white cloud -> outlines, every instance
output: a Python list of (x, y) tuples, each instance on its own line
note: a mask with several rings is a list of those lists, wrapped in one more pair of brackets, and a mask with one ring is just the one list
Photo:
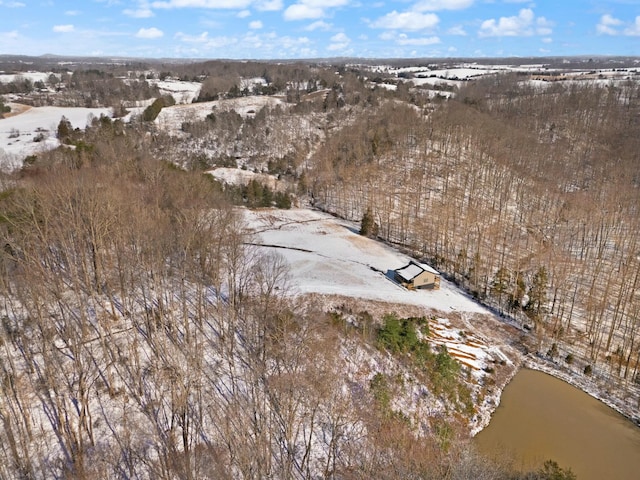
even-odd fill
[(26, 4), (22, 2), (12, 1), (6, 2), (0, 1), (0, 6), (3, 6), (9, 8), (21, 8), (26, 6)]
[(483, 37), (521, 36), (544, 35), (550, 35), (552, 32), (552, 28), (553, 23), (549, 21), (544, 17), (539, 17), (536, 19), (533, 10), (528, 9), (521, 9), (517, 16), (506, 17), (502, 17), (498, 20), (494, 19), (490, 19), (482, 22), (478, 36)]
[(245, 9), (251, 5), (252, 0), (167, 0), (165, 1), (155, 1), (150, 4), (154, 8), (162, 9), (185, 8), (196, 8), (219, 9)]
[(280, 11), (283, 7), (283, 0), (263, 0), (256, 3), (256, 8), (261, 11)]
[(307, 37), (278, 36), (274, 31), (264, 33), (252, 32), (241, 35), (210, 37), (206, 32), (196, 36), (191, 36), (181, 32), (175, 35), (176, 41), (175, 52), (182, 56), (202, 57), (215, 55), (219, 56), (233, 48), (236, 57), (256, 58), (256, 52), (260, 52), (262, 58), (278, 58), (293, 57), (308, 58), (317, 56), (318, 52), (310, 47), (312, 43)]
[(454, 26), (447, 30), (447, 33), (450, 35), (466, 36), (467, 34), (463, 27), (461, 26)]
[(53, 27), (53, 31), (57, 33), (69, 33), (74, 31), (75, 30), (74, 25), (68, 24), (66, 25), (57, 25)]
[(609, 14), (606, 14), (601, 17), (600, 22), (596, 25), (596, 30), (598, 34), (617, 35), (618, 31), (614, 27), (620, 26), (623, 22)]
[(406, 30), (414, 31), (434, 28), (439, 22), (439, 18), (436, 14), (430, 13), (409, 12), (399, 13), (395, 10), (373, 22), (372, 25), (375, 28)]
[(65, 12), (65, 15), (70, 16), (77, 16), (81, 14), (82, 13), (78, 10), (70, 10)]
[[(609, 35), (613, 36), (621, 34), (628, 36), (640, 36), (640, 16), (636, 16), (634, 22), (628, 24), (617, 18), (616, 18), (609, 14), (606, 14), (601, 17), (599, 22), (596, 26), (597, 33), (601, 35)], [(623, 25), (627, 25), (624, 30), (620, 30)]]
[(389, 42), (393, 42), (401, 46), (427, 46), (441, 43), (439, 36), (419, 37), (411, 37), (405, 33), (399, 33), (392, 31), (386, 31), (379, 35), (379, 39)]
[(630, 27), (625, 29), (624, 34), (630, 36), (640, 36), (640, 16), (636, 16), (635, 21), (635, 23)]
[(123, 12), (124, 15), (135, 18), (150, 18), (154, 16), (154, 14), (151, 9), (147, 8), (140, 8), (135, 10), (131, 9), (125, 9)]
[(325, 17), (327, 14), (326, 9), (339, 7), (348, 5), (350, 0), (299, 0), (298, 2), (289, 6), (284, 12), (284, 16), (285, 20), (300, 20), (315, 19)]
[(0, 35), (0, 39), (7, 40), (17, 40), (20, 36), (20, 35), (17, 30), (12, 30), (14, 31), (5, 32), (1, 32)]
[(284, 15), (285, 20), (300, 20), (320, 18), (324, 16), (325, 14), (323, 9), (319, 7), (315, 7), (307, 5), (301, 4), (295, 4), (290, 6), (285, 10)]
[(419, 0), (412, 8), (412, 10), (421, 12), (428, 11), (430, 12), (444, 10), (461, 10), (472, 6), (475, 0)]
[(441, 43), (439, 37), (435, 36), (428, 37), (410, 38), (407, 35), (401, 34), (396, 41), (399, 45), (424, 46), (432, 45)]
[(551, 22), (544, 17), (538, 17), (536, 20), (536, 34), (541, 35), (551, 35), (552, 31), (553, 22)]
[(309, 31), (322, 30), (329, 30), (332, 26), (332, 25), (328, 23), (321, 20), (312, 23), (306, 27), (305, 26), (305, 30)]
[[(114, 5), (118, 5), (122, 4), (122, 1), (120, 0), (95, 0), (96, 2), (101, 3), (106, 3), (109, 7)], [(52, 4), (54, 3), (52, 2), (51, 2)]]
[(326, 48), (331, 51), (336, 51), (345, 50), (349, 45), (351, 41), (349, 37), (344, 33), (338, 33), (330, 38), (331, 44)]
[(252, 29), (259, 29), (263, 28), (263, 24), (261, 21), (257, 20), (253, 21), (252, 20), (249, 24), (249, 28)]
[(547, 38), (543, 38), (542, 41), (544, 43), (550, 44), (553, 41), (552, 38), (548, 37)]
[(345, 6), (349, 4), (349, 0), (299, 0), (298, 3), (308, 5), (313, 7), (330, 8)]
[(237, 17), (240, 18), (245, 18), (250, 16), (251, 14), (252, 13), (248, 10), (243, 10), (239, 12), (238, 11)]
[(205, 43), (209, 41), (208, 32), (204, 32), (197, 36), (188, 35), (181, 32), (179, 32), (174, 36), (180, 40), (187, 43)]
[(139, 38), (148, 39), (154, 39), (162, 37), (164, 34), (162, 31), (157, 28), (153, 27), (149, 28), (142, 28), (137, 32), (135, 36)]
[(341, 32), (334, 35), (329, 39), (333, 42), (342, 42), (342, 43), (346, 42), (350, 42), (349, 38), (345, 33)]

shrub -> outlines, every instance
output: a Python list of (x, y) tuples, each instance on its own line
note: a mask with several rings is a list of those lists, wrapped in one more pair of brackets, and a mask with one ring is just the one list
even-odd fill
[(0, 96), (0, 119), (3, 118), (5, 113), (9, 113), (11, 110), (11, 108), (9, 106), (5, 105), (3, 100)]
[(442, 383), (449, 383), (455, 380), (460, 370), (460, 365), (448, 352), (447, 348), (443, 345), (438, 348), (438, 352), (435, 358), (435, 363), (437, 375), (439, 376)]
[(550, 460), (545, 461), (543, 466), (538, 473), (538, 478), (545, 480), (576, 480), (576, 476), (571, 469), (564, 469), (559, 466), (557, 462)]
[(383, 318), (384, 324), (378, 331), (378, 341), (380, 346), (388, 350), (393, 353), (405, 353), (415, 349), (419, 342), (413, 322), (409, 319), (400, 319), (394, 314), (388, 314)]
[(390, 402), (391, 397), (387, 380), (386, 376), (378, 372), (374, 376), (370, 381), (369, 386), (372, 392), (374, 398), (377, 402), (381, 409), (385, 410), (389, 408)]
[(291, 198), (287, 193), (281, 192), (277, 192), (275, 196), (275, 205), (277, 208), (284, 209), (290, 209), (292, 205)]

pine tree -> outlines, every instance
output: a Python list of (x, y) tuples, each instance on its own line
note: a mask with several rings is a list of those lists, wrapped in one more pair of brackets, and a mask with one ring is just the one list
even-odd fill
[(509, 296), (509, 301), (512, 309), (517, 310), (521, 308), (525, 292), (526, 285), (525, 287), (524, 277), (522, 272), (518, 271), (515, 277), (515, 287), (513, 292)]
[(496, 296), (500, 305), (502, 302), (503, 295), (507, 294), (509, 290), (511, 282), (511, 275), (508, 269), (502, 266), (497, 272), (491, 287), (491, 291), (492, 295)]
[(378, 226), (375, 221), (373, 215), (371, 208), (369, 207), (364, 214), (362, 218), (361, 223), (360, 234), (364, 236), (371, 237), (376, 237), (378, 233)]
[(4, 113), (8, 113), (12, 110), (11, 109), (10, 107), (5, 105), (2, 97), (0, 97), (0, 119), (4, 118)]
[(543, 313), (545, 314), (546, 294), (548, 279), (546, 268), (542, 265), (536, 273), (533, 278), (531, 286), (528, 293), (529, 300), (525, 308), (527, 315), (531, 318), (536, 321), (540, 320)]
[(73, 127), (70, 121), (64, 116), (62, 116), (57, 128), (57, 134), (59, 141), (63, 142), (71, 135), (73, 131)]

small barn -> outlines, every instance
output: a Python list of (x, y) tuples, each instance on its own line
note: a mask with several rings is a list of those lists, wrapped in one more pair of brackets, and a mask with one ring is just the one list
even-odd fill
[(407, 289), (439, 289), (440, 285), (440, 273), (428, 265), (411, 260), (409, 264), (394, 271), (396, 280)]

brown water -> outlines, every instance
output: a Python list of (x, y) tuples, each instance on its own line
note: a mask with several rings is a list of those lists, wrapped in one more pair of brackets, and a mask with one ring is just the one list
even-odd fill
[(527, 470), (538, 469), (545, 460), (553, 459), (563, 468), (571, 468), (579, 480), (640, 480), (640, 428), (610, 408), (569, 384), (541, 372), (524, 369), (519, 372), (504, 390), (499, 408), (495, 412), (489, 425), (476, 436), (475, 443), (482, 453), (500, 457), (512, 455), (517, 465)]

